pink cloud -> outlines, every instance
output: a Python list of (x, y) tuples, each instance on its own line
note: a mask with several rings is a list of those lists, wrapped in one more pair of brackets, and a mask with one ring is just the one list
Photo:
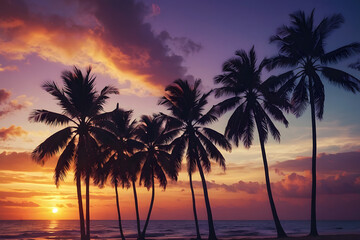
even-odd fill
[(15, 111), (21, 110), (28, 107), (32, 105), (32, 102), (25, 95), (21, 95), (17, 97), (14, 99), (10, 100), (11, 95), (11, 91), (9, 91), (5, 89), (0, 89), (0, 107), (1, 105), (0, 112), (0, 118), (6, 115)]
[(0, 89), (0, 105), (5, 103), (10, 98), (11, 94), (11, 92), (5, 89)]
[(152, 16), (156, 16), (160, 14), (161, 12), (160, 6), (154, 3), (152, 3), (151, 7), (152, 5)]
[[(341, 153), (331, 154), (322, 153), (317, 156), (317, 166), (318, 172), (323, 174), (328, 173), (330, 174), (335, 172), (339, 172), (360, 173), (360, 152), (355, 151), (353, 152), (345, 152)], [(288, 171), (292, 172), (307, 171), (311, 169), (311, 157), (302, 157), (297, 159), (284, 161), (276, 164), (272, 165), (272, 168), (274, 168), (278, 171)]]

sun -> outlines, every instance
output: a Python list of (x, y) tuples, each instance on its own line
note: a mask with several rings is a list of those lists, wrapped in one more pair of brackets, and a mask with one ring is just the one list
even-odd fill
[(58, 208), (54, 207), (52, 210), (53, 213), (57, 213), (58, 212)]

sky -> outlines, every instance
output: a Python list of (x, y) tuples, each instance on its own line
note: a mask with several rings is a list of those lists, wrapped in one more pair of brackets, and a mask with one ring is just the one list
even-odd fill
[[(284, 24), (289, 24), (289, 14), (301, 9), (308, 14), (315, 8), (315, 23), (334, 13), (342, 13), (346, 22), (328, 38), (325, 51), (329, 51), (346, 44), (360, 40), (359, 21), (360, 1), (246, 1), (225, 0), (197, 1), (184, 0), (102, 1), (87, 1), (5, 0), (0, 3), (0, 219), (78, 219), (74, 177), (71, 171), (58, 188), (54, 185), (53, 173), (57, 158), (48, 159), (44, 166), (38, 165), (29, 158), (33, 149), (59, 128), (29, 122), (28, 118), (33, 109), (45, 109), (57, 112), (62, 111), (52, 97), (41, 88), (41, 84), (50, 80), (61, 85), (61, 71), (70, 70), (75, 65), (84, 70), (88, 65), (92, 65), (98, 91), (108, 84), (118, 87), (120, 94), (111, 97), (105, 107), (106, 112), (113, 110), (118, 102), (122, 108), (134, 110), (134, 117), (167, 110), (157, 103), (166, 86), (179, 78), (190, 80), (202, 78), (202, 91), (208, 91), (214, 87), (213, 77), (221, 73), (222, 63), (233, 56), (236, 50), (243, 49), (247, 51), (254, 45), (259, 60), (277, 54), (277, 47), (269, 43), (270, 36), (276, 33), (276, 29)], [(324, 119), (317, 122), (318, 140), (318, 196), (317, 209), (318, 219), (359, 220), (360, 212), (360, 111), (357, 107), (360, 97), (325, 82), (326, 97)], [(299, 119), (287, 114), (289, 128), (278, 125), (282, 135), (280, 144), (270, 139), (266, 145), (274, 198), (280, 219), (309, 219), (311, 183), (310, 179), (311, 155), (312, 148), (310, 114), (308, 109)], [(260, 148), (257, 137), (249, 150), (242, 146), (234, 147), (231, 153), (223, 152), (227, 163), (226, 172), (213, 163), (212, 171), (206, 174), (211, 205), (215, 219), (272, 219), (267, 197)], [(191, 196), (185, 167), (180, 173), (178, 182), (170, 182), (165, 191), (157, 186), (152, 219), (192, 219)], [(117, 219), (114, 188), (109, 184), (102, 188), (91, 186), (91, 219)], [(134, 203), (131, 189), (121, 189), (119, 194), (123, 219), (135, 219)], [(200, 179), (196, 172), (194, 180), (199, 219), (207, 219)], [(141, 218), (146, 218), (151, 193), (139, 185), (138, 189)], [(358, 60), (360, 56), (355, 56), (335, 66), (360, 78), (359, 71), (347, 68), (349, 64)], [(223, 132), (230, 114), (226, 114), (210, 127)], [(270, 72), (263, 72), (263, 78), (280, 73), (284, 68)], [(211, 95), (208, 108), (220, 101)], [(56, 206), (58, 213), (51, 213)]]

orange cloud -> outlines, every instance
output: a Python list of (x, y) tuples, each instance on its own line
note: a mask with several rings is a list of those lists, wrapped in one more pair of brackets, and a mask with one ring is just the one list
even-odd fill
[(4, 66), (3, 68), (1, 63), (0, 66), (0, 72), (7, 71), (13, 71), (18, 70), (17, 66), (13, 65), (9, 66)]
[(35, 207), (39, 207), (40, 205), (33, 202), (24, 201), (20, 202), (6, 201), (0, 200), (0, 207), (4, 206), (7, 207), (32, 207), (30, 208)]
[(31, 158), (31, 153), (29, 152), (10, 152), (8, 153), (4, 151), (4, 152), (0, 153), (0, 170), (17, 171), (31, 172), (42, 171), (53, 172), (56, 165), (56, 157), (49, 159), (45, 165), (46, 166), (39, 166), (41, 165), (35, 163)]
[(3, 141), (10, 139), (9, 138), (22, 136), (27, 134), (27, 131), (26, 131), (19, 126), (12, 125), (8, 128), (6, 128), (4, 127), (0, 129), (0, 140), (4, 140)]
[[(143, 94), (147, 92), (158, 93), (166, 85), (175, 79), (184, 77), (187, 69), (182, 66), (183, 60), (182, 56), (174, 54), (161, 38), (154, 34), (149, 24), (144, 21), (150, 10), (144, 3), (131, 1), (109, 1), (101, 2), (93, 1), (77, 1), (78, 5), (69, 3), (62, 5), (64, 11), (68, 12), (75, 11), (74, 16), (63, 16), (46, 13), (46, 9), (40, 13), (34, 13), (24, 0), (16, 4), (11, 1), (1, 1), (0, 6), (2, 18), (0, 22), (0, 29), (3, 30), (4, 37), (0, 45), (0, 53), (10, 59), (21, 60), (31, 54), (35, 54), (48, 61), (57, 62), (67, 65), (78, 65), (83, 66), (92, 64), (95, 70), (118, 80), (123, 84), (130, 80), (131, 86), (129, 92)], [(193, 42), (184, 38), (180, 38), (187, 44)]]

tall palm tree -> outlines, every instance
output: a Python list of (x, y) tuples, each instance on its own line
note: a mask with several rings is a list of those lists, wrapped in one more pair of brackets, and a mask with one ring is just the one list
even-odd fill
[(204, 195), (208, 218), (209, 232), (209, 239), (216, 239), (216, 235), (212, 215), (203, 168), (208, 172), (212, 169), (210, 159), (215, 159), (225, 170), (225, 159), (221, 153), (214, 144), (218, 145), (227, 151), (231, 151), (231, 145), (222, 134), (212, 129), (204, 126), (217, 120), (215, 108), (211, 108), (208, 112), (204, 114), (204, 108), (208, 102), (207, 99), (212, 91), (202, 94), (199, 88), (202, 80), (196, 80), (192, 86), (186, 81), (179, 79), (165, 88), (166, 94), (160, 99), (159, 104), (166, 106), (171, 113), (171, 116), (163, 114), (163, 118), (167, 119), (169, 131), (171, 135), (177, 136), (172, 142), (172, 156), (177, 162), (181, 162), (183, 156), (186, 155), (191, 190), (192, 194), (194, 215), (197, 231), (197, 238), (200, 238), (197, 221), (195, 201), (195, 197), (193, 192), (192, 179), (192, 173), (198, 168), (201, 177)]
[(138, 239), (142, 238), (141, 237), (140, 221), (139, 210), (137, 194), (136, 187), (136, 183), (139, 173), (141, 170), (141, 162), (139, 159), (135, 159), (132, 157), (130, 157), (127, 167), (128, 178), (131, 182), (132, 187), (133, 191), (135, 207), (136, 216), (137, 224), (137, 229)]
[(279, 88), (284, 95), (292, 92), (293, 113), (298, 117), (302, 115), (310, 102), (312, 129), (313, 146), (312, 155), (312, 183), (311, 206), (311, 230), (310, 235), (314, 236), (318, 235), (316, 224), (316, 154), (317, 150), (316, 145), (316, 117), (320, 120), (323, 118), (325, 94), (322, 79), (325, 78), (332, 84), (339, 86), (346, 90), (354, 93), (359, 90), (359, 80), (353, 76), (341, 70), (326, 65), (330, 64), (334, 64), (349, 57), (355, 53), (360, 51), (360, 43), (356, 42), (346, 45), (329, 52), (325, 52), (326, 39), (332, 32), (340, 27), (344, 21), (342, 14), (335, 14), (329, 17), (325, 17), (317, 26), (314, 23), (314, 9), (307, 18), (302, 10), (289, 15), (292, 23), (288, 26), (284, 25), (278, 29), (277, 34), (271, 37), (270, 42), (278, 44), (279, 50), (279, 54), (269, 60), (270, 64), (267, 66), (269, 70), (278, 67), (290, 67), (295, 69), (284, 73), (280, 79), (274, 79), (272, 88)]
[(96, 183), (104, 184), (108, 176), (110, 176), (111, 182), (115, 190), (117, 210), (120, 234), (122, 239), (125, 239), (122, 227), (120, 209), (118, 191), (118, 185), (129, 188), (131, 179), (129, 170), (130, 159), (136, 148), (141, 148), (142, 144), (135, 140), (134, 129), (135, 131), (136, 120), (131, 121), (132, 114), (132, 110), (126, 111), (120, 108), (118, 103), (116, 109), (110, 113), (108, 119), (106, 118), (96, 123), (112, 133), (116, 136), (116, 141), (110, 148), (112, 153), (109, 156), (109, 160), (103, 165), (103, 171), (100, 171)]
[(136, 132), (137, 139), (141, 142), (143, 146), (142, 149), (137, 152), (133, 155), (133, 161), (141, 162), (142, 166), (140, 176), (140, 184), (144, 183), (144, 186), (148, 189), (152, 188), (152, 195), (148, 214), (146, 220), (140, 239), (145, 239), (146, 230), (149, 222), (153, 206), (155, 194), (155, 177), (159, 182), (161, 187), (166, 188), (167, 183), (167, 179), (166, 175), (173, 180), (177, 180), (177, 175), (181, 165), (177, 162), (172, 160), (168, 152), (169, 148), (168, 142), (170, 137), (166, 132), (162, 119), (157, 114), (152, 116), (142, 116), (137, 127)]
[(279, 220), (272, 195), (265, 146), (269, 131), (275, 140), (280, 141), (280, 133), (274, 124), (270, 117), (272, 117), (276, 120), (280, 121), (287, 126), (288, 122), (282, 112), (281, 108), (289, 107), (287, 100), (279, 97), (276, 93), (269, 91), (268, 84), (270, 80), (261, 81), (261, 73), (267, 60), (263, 60), (257, 67), (257, 61), (254, 46), (247, 54), (244, 50), (236, 51), (236, 57), (227, 60), (223, 65), (223, 74), (219, 75), (214, 78), (216, 84), (223, 85), (215, 90), (215, 96), (218, 97), (224, 96), (229, 97), (217, 105), (219, 113), (220, 114), (235, 108), (235, 109), (228, 121), (225, 131), (225, 136), (235, 142), (237, 147), (241, 140), (246, 148), (250, 148), (253, 142), (254, 127), (257, 128), (261, 149), (264, 167), (267, 191), (272, 213), (276, 228), (278, 237), (287, 237)]
[[(81, 239), (90, 239), (89, 194), (89, 180), (92, 168), (96, 160), (96, 156), (98, 153), (98, 143), (108, 141), (110, 133), (103, 129), (96, 126), (94, 122), (102, 117), (101, 112), (106, 101), (110, 94), (118, 94), (118, 90), (111, 86), (105, 86), (99, 94), (94, 87), (95, 76), (91, 75), (91, 67), (88, 68), (85, 75), (75, 66), (72, 71), (64, 71), (61, 76), (64, 86), (63, 88), (59, 88), (55, 82), (47, 82), (42, 85), (42, 88), (53, 96), (58, 102), (62, 109), (63, 113), (58, 113), (46, 110), (35, 110), (30, 114), (29, 121), (42, 122), (48, 125), (55, 126), (72, 125), (66, 127), (50, 136), (33, 151), (32, 157), (37, 163), (44, 164), (46, 159), (62, 151), (59, 157), (55, 170), (55, 184), (59, 187), (60, 181), (64, 179), (73, 161), (75, 166), (75, 177), (77, 188), (80, 221)], [(81, 190), (81, 178), (85, 178), (86, 186), (86, 234), (85, 229)]]

